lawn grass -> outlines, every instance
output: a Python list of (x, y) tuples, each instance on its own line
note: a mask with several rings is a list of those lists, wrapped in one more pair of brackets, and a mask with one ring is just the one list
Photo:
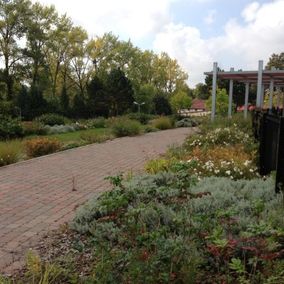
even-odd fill
[[(64, 147), (64, 146), (69, 145), (74, 145), (70, 147), (68, 148), (72, 148), (78, 146), (82, 146), (88, 144), (87, 141), (86, 141), (82, 139), (82, 135), (94, 135), (103, 136), (110, 135), (112, 131), (108, 128), (96, 128), (94, 129), (80, 130), (78, 131), (59, 134), (45, 135), (39, 137), (55, 138), (57, 139), (63, 144), (63, 149), (68, 149)], [(24, 144), (27, 140), (40, 136), (32, 135), (30, 136), (25, 137), (22, 139), (13, 139), (8, 141), (9, 145), (11, 147), (19, 149), (19, 160), (23, 160), (27, 158), (25, 154)], [(0, 152), (7, 147), (7, 142), (3, 141), (0, 141)]]
[[(81, 130), (73, 132), (64, 133), (60, 134), (55, 134), (43, 136), (43, 137), (54, 138), (58, 139), (59, 141), (63, 143), (78, 142), (82, 141), (81, 135), (83, 134), (88, 135), (107, 135), (111, 133), (111, 130), (108, 128), (95, 128), (93, 129)], [(29, 139), (31, 137), (29, 137), (25, 139)]]

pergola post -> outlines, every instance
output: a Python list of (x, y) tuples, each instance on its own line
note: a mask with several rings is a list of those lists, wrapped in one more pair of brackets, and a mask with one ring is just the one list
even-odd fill
[[(233, 81), (231, 78), (229, 88), (229, 98), (228, 113), (228, 118), (231, 118), (232, 116), (232, 109), (233, 93)], [(230, 68), (230, 72), (233, 72), (234, 70), (234, 68)]]
[(212, 102), (211, 117), (211, 121), (214, 121), (215, 117), (216, 109), (216, 100), (217, 84), (217, 69), (218, 65), (217, 62), (214, 62), (213, 67), (213, 72), (212, 89)]
[(261, 107), (261, 103), (262, 87), (262, 78), (263, 66), (263, 62), (264, 61), (260, 60), (258, 66), (258, 73), (257, 88), (257, 92), (256, 107), (259, 108)]
[(247, 119), (248, 113), (248, 106), (249, 90), (249, 82), (246, 82), (245, 87), (245, 103), (244, 114), (244, 118)]
[(279, 109), (280, 105), (280, 88), (278, 87), (276, 88), (277, 92), (277, 109)]
[(273, 104), (273, 99), (274, 85), (274, 81), (272, 78), (270, 81), (269, 97), (269, 111), (271, 114), (272, 110)]
[(266, 85), (262, 84), (261, 89), (261, 96), (260, 103), (260, 107), (263, 108), (264, 104), (264, 100), (265, 90), (265, 86)]

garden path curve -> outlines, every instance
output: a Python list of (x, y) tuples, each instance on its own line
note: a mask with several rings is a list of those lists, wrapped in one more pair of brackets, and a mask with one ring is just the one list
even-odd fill
[[(38, 242), (41, 236), (49, 231), (57, 228), (62, 224), (71, 220), (77, 206), (83, 203), (99, 192), (109, 188), (109, 182), (103, 179), (107, 176), (129, 171), (135, 172), (142, 170), (146, 161), (165, 152), (168, 146), (182, 143), (187, 135), (196, 130), (188, 128), (179, 128), (146, 134), (141, 136), (120, 138), (100, 144), (94, 144), (14, 164), (0, 169), (0, 272), (12, 271), (20, 266), (26, 250)], [(74, 185), (76, 190), (73, 190)]]

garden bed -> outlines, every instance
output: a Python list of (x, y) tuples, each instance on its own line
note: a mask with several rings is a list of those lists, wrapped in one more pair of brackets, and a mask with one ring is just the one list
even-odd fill
[(249, 132), (243, 133), (237, 124), (219, 126), (204, 125), (199, 135), (188, 138), (181, 148), (173, 148), (162, 158), (150, 162), (145, 166), (149, 174), (125, 179), (121, 176), (109, 177), (114, 189), (91, 200), (78, 210), (72, 224), (64, 229), (64, 236), (60, 237), (61, 230), (55, 236), (50, 246), (42, 247), (40, 256), (29, 254), (26, 269), (16, 276), (17, 282), (38, 281), (43, 278), (52, 279), (57, 283), (253, 283), (284, 283), (284, 240), (283, 197), (274, 193), (273, 177), (258, 177), (256, 146)]

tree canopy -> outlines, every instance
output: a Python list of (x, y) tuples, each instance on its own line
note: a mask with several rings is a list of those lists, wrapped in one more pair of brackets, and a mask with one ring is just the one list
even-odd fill
[[(32, 97), (39, 98), (39, 104), (43, 100), (57, 109), (52, 111), (61, 111), (65, 108), (69, 108), (75, 105), (81, 109), (85, 105), (97, 103), (105, 109), (106, 96), (112, 113), (120, 113), (130, 106), (121, 97), (125, 97), (130, 102), (139, 97), (147, 102), (147, 108), (153, 108), (153, 95), (163, 94), (169, 99), (181, 86), (186, 87), (187, 73), (183, 71), (177, 61), (164, 52), (157, 54), (150, 50), (142, 50), (134, 45), (130, 40), (125, 41), (120, 39), (110, 32), (103, 35), (91, 38), (82, 27), (74, 25), (71, 19), (66, 15), (60, 15), (53, 6), (43, 5), (37, 2), (33, 3), (29, 0), (9, 0), (0, 2), (0, 59), (2, 63), (0, 71), (1, 99), (7, 101), (13, 101), (19, 107), (26, 108), (26, 104), (22, 105), (23, 101)], [(96, 90), (95, 81), (105, 87), (104, 92)], [(88, 112), (100, 111), (105, 114), (106, 109), (99, 110), (93, 106)], [(120, 97), (120, 106), (116, 106), (115, 96)], [(119, 84), (119, 90), (113, 84)], [(94, 94), (90, 93), (94, 89)]]

